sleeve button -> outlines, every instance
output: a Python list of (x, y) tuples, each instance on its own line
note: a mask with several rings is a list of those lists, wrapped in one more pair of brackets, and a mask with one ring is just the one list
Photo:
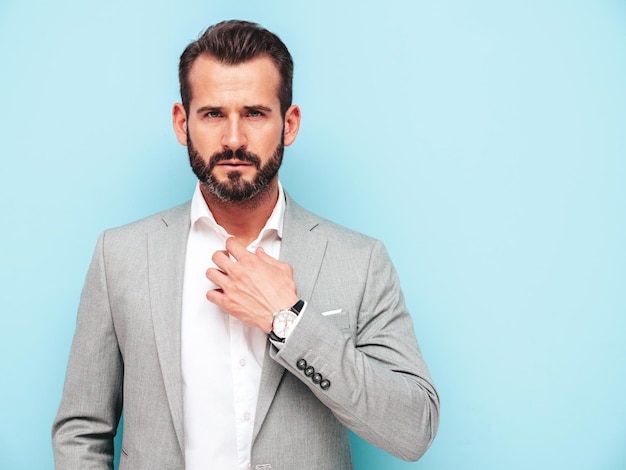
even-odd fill
[(307, 366), (307, 361), (303, 359), (301, 359), (297, 361), (296, 365), (299, 370), (304, 370)]
[(331, 385), (330, 381), (326, 379), (325, 379), (321, 381), (319, 385), (322, 390), (326, 390), (329, 389), (330, 385)]
[(320, 384), (322, 381), (323, 376), (319, 373), (315, 373), (312, 377), (312, 382), (316, 384)]
[(304, 369), (304, 373), (307, 377), (311, 377), (315, 372), (315, 369), (311, 366), (309, 366)]

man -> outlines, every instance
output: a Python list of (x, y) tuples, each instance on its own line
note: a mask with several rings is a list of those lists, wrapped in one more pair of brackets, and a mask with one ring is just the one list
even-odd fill
[(322, 219), (300, 208), (284, 191), (277, 176), (285, 147), (294, 142), (300, 126), (300, 109), (291, 103), (293, 64), (287, 48), (274, 34), (252, 23), (231, 20), (211, 27), (182, 53), (179, 69), (182, 102), (173, 106), (173, 126), (179, 142), (187, 146), (191, 164), (199, 182), (191, 202), (121, 228), (105, 231), (100, 237), (84, 287), (61, 406), (52, 430), (57, 469), (112, 469), (114, 435), (123, 407), (124, 421), (120, 469), (352, 469), (348, 428), (385, 451), (407, 460), (417, 460), (432, 442), (438, 426), (439, 401), (416, 341), (410, 316), (405, 308), (396, 273), (381, 243)]

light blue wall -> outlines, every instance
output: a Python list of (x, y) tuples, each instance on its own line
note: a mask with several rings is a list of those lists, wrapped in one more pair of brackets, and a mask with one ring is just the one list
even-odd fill
[(418, 464), (406, 464), (354, 439), (357, 469), (589, 469), (626, 469), (626, 216), (626, 2), (617, 0), (423, 1), (210, 2), (198, 0), (29, 1), (3, 0), (0, 4), (0, 199), (3, 229), (0, 234), (0, 378), (0, 469), (52, 469), (49, 429), (59, 401), (82, 282), (98, 232), (186, 200), (194, 187), (184, 148), (177, 144), (170, 127), (170, 105), (178, 99), (176, 70), (179, 53), (206, 25), (232, 17), (252, 19), (281, 34), (296, 60), (295, 99), (303, 109), (302, 135), (288, 151), (281, 179), (297, 201), (322, 215), (385, 240), (399, 271), (420, 343), (442, 397), (441, 429), (434, 446)]

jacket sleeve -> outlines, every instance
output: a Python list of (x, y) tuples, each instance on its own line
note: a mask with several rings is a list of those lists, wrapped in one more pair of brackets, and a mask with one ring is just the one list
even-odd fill
[(346, 426), (372, 444), (404, 460), (418, 460), (434, 440), (439, 421), (439, 399), (416, 341), (412, 320), (405, 306), (398, 277), (383, 245), (377, 241), (371, 247), (366, 275), (363, 280), (347, 276), (344, 282), (334, 282), (338, 289), (331, 294), (336, 298), (358, 292), (357, 309), (346, 319), (350, 326), (347, 330), (339, 328), (330, 316), (323, 316), (314, 295), (298, 324), (280, 351), (272, 349), (272, 357), (303, 382), (333, 413)]
[(99, 239), (86, 279), (80, 302), (75, 333), (72, 345), (61, 404), (53, 424), (52, 437), (56, 470), (113, 469), (113, 440), (121, 414), (122, 402), (123, 363), (114, 328), (108, 296), (104, 252), (104, 233)]

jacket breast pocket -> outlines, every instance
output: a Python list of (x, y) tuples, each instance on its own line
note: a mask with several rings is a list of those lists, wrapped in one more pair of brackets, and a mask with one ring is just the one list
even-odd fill
[(321, 315), (325, 317), (329, 321), (342, 331), (344, 334), (352, 335), (352, 327), (349, 312), (343, 309), (335, 309), (322, 312)]

